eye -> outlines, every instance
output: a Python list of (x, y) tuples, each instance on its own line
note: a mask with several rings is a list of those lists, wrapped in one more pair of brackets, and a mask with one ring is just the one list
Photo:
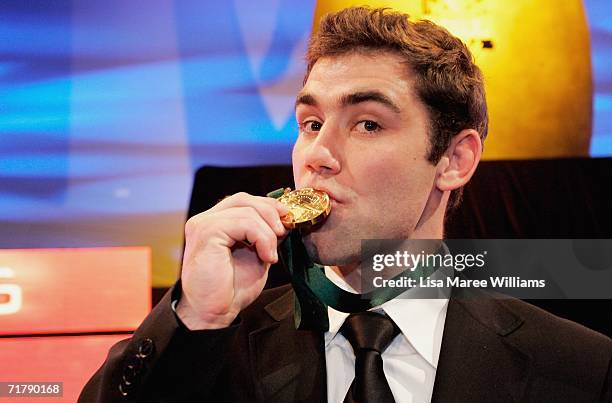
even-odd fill
[(365, 133), (372, 133), (377, 132), (381, 130), (381, 126), (376, 122), (371, 120), (365, 120), (357, 123), (356, 128), (358, 132)]
[(322, 123), (315, 120), (309, 120), (302, 122), (300, 125), (300, 129), (305, 132), (309, 133), (316, 132), (320, 131), (322, 127)]

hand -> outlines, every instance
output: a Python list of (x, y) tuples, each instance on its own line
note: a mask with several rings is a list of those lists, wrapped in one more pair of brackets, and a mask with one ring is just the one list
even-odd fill
[(221, 328), (229, 326), (241, 311), (254, 301), (261, 294), (267, 278), (270, 265), (278, 261), (277, 250), (278, 243), (288, 233), (279, 218), (288, 213), (287, 207), (273, 198), (253, 196), (246, 193), (238, 193), (224, 199), (212, 208), (189, 219), (185, 227), (186, 242), (181, 276), (182, 282), (182, 296), (177, 308), (177, 314), (186, 326), (192, 330)]

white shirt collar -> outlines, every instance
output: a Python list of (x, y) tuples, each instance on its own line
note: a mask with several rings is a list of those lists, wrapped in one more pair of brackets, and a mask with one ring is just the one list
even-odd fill
[[(423, 358), (433, 367), (437, 369), (440, 341), (435, 340), (435, 331), (439, 322), (445, 320), (448, 298), (422, 299), (406, 298), (406, 293), (412, 292), (409, 290), (404, 293), (372, 310), (376, 311), (383, 310), (397, 325), (406, 339)], [(328, 307), (329, 329), (325, 336), (326, 348), (336, 336), (345, 320), (350, 315)], [(329, 267), (325, 267), (325, 275), (339, 287), (349, 292), (356, 293), (354, 289), (340, 276)], [(442, 273), (435, 273), (432, 277), (437, 275)]]

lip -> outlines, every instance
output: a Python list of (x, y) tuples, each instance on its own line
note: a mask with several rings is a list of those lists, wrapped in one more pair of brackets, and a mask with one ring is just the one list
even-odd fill
[(327, 188), (323, 186), (319, 186), (308, 185), (303, 187), (310, 187), (316, 190), (319, 190), (325, 192), (329, 197), (331, 202), (333, 203), (337, 203), (341, 204), (343, 202), (342, 201), (338, 199), (334, 193)]

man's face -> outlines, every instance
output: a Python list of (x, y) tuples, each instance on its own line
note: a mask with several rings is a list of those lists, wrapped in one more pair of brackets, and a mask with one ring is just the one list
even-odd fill
[(423, 225), (422, 213), (435, 190), (436, 167), (427, 161), (429, 128), (427, 111), (414, 92), (411, 74), (398, 55), (387, 52), (375, 51), (370, 54), (360, 52), (319, 59), (313, 67), (306, 83), (296, 100), (296, 116), (300, 129), (293, 151), (293, 171), (296, 188), (311, 187), (327, 191), (332, 199), (332, 211), (326, 222), (317, 230), (304, 236), (304, 243), (312, 258), (319, 263), (329, 265), (344, 265), (358, 263), (362, 239), (401, 239), (417, 236), (419, 227)]

